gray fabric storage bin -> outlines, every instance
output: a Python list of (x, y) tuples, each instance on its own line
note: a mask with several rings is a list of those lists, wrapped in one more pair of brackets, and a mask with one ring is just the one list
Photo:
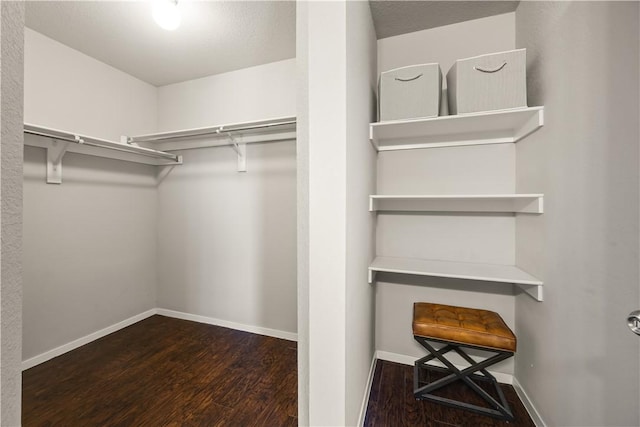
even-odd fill
[(383, 121), (427, 117), (435, 117), (439, 115), (442, 86), (442, 73), (438, 63), (407, 66), (387, 71), (381, 73), (379, 83), (379, 120)]
[(496, 110), (520, 108), (527, 107), (526, 90), (526, 48), (504, 52), (496, 53), (458, 60), (455, 63), (447, 74), (449, 109), (450, 114), (460, 114)]

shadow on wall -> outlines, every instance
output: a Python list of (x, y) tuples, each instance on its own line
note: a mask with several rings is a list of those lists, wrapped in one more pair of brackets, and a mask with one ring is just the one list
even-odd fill
[(541, 220), (544, 229), (545, 301), (542, 305), (522, 298), (517, 307), (525, 364), (518, 366), (519, 379), (546, 421), (554, 425), (638, 425), (638, 337), (631, 334), (626, 325), (626, 315), (638, 306), (640, 273), (638, 269), (639, 247), (639, 89), (639, 6), (637, 2), (522, 2), (517, 10), (519, 47), (526, 47), (530, 56), (528, 71), (529, 101), (545, 106), (546, 123), (544, 129), (523, 143), (528, 155), (543, 152), (537, 178), (544, 183), (546, 211)]
[(155, 307), (156, 279), (156, 204), (157, 196), (153, 166), (71, 153), (65, 155), (62, 171), (62, 185), (46, 184), (46, 149), (27, 146), (24, 150), (23, 187), (23, 360), (28, 359)]
[(376, 274), (376, 280), (381, 282), (417, 286), (426, 286), (430, 288), (461, 291), (469, 291), (510, 296), (514, 294), (515, 287), (510, 284), (499, 283), (479, 281), (473, 281), (462, 279), (421, 276), (381, 272)]
[(297, 240), (296, 145), (295, 140), (275, 143), (253, 144), (247, 147), (247, 174), (256, 174), (255, 195), (258, 207), (260, 223), (257, 232), (259, 241), (257, 258), (259, 265), (257, 272), (256, 283), (261, 305), (258, 309), (258, 322), (274, 329), (297, 333)]
[(183, 151), (184, 164), (173, 169), (164, 179), (159, 187), (159, 288), (158, 301), (160, 307), (246, 325), (295, 333), (297, 324), (296, 249), (296, 165), (295, 143), (291, 141), (247, 145), (247, 172), (237, 172), (237, 154), (229, 147), (217, 147)]
[[(606, 291), (603, 312), (611, 314), (611, 322), (606, 322), (602, 332), (603, 341), (601, 358), (592, 369), (596, 372), (601, 369), (601, 377), (604, 384), (602, 391), (604, 419), (616, 419), (619, 415), (620, 390), (615, 389), (618, 381), (611, 381), (611, 367), (604, 368), (609, 362), (608, 354), (611, 348), (620, 348), (619, 336), (629, 348), (626, 356), (629, 363), (640, 361), (640, 350), (637, 337), (628, 330), (625, 320), (629, 312), (640, 308), (640, 211), (640, 164), (640, 129), (637, 121), (640, 116), (640, 6), (636, 1), (606, 9), (604, 33), (611, 35), (611, 39), (601, 38), (602, 49), (607, 55), (599, 63), (600, 73), (593, 72), (592, 79), (604, 79), (606, 86), (603, 94), (610, 101), (590, 118), (594, 123), (600, 118), (605, 124), (604, 134), (600, 142), (604, 147), (604, 180), (607, 186), (592, 196), (604, 201), (601, 206), (603, 218), (598, 224), (591, 224), (590, 230), (603, 227), (603, 238), (595, 256), (603, 254), (606, 266), (600, 286), (616, 283), (617, 292)], [(632, 389), (622, 395), (631, 396), (635, 387), (636, 397), (635, 402), (640, 401), (640, 371), (634, 384), (630, 382)], [(617, 375), (623, 380), (625, 373), (617, 371)], [(631, 404), (632, 399), (628, 404), (638, 412), (637, 405)], [(626, 21), (626, 25), (621, 28), (617, 24)], [(590, 188), (598, 184), (592, 181)], [(627, 29), (631, 30), (631, 38), (628, 33)]]
[[(62, 186), (66, 184), (83, 185), (107, 187), (152, 188), (156, 186), (155, 176), (156, 172), (155, 166), (97, 157), (75, 153), (67, 153), (64, 157), (62, 168)], [(30, 182), (37, 182), (46, 183), (47, 153), (45, 149), (41, 148), (24, 146), (23, 180)], [(56, 187), (56, 184), (50, 184), (52, 189)]]

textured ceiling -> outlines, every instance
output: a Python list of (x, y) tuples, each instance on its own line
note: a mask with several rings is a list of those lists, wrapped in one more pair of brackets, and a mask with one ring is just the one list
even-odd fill
[(180, 27), (172, 32), (161, 29), (152, 18), (152, 1), (28, 1), (26, 8), (26, 26), (32, 29), (153, 85), (159, 86), (295, 57), (295, 1), (188, 1), (184, 0), (179, 3), (182, 10), (182, 22)]
[(431, 1), (427, 0), (419, 1), (395, 0), (391, 1), (383, 0), (370, 0), (370, 4), (377, 36), (380, 39), (393, 36), (441, 26), (515, 11), (520, 1), (486, 1), (482, 0), (466, 1)]

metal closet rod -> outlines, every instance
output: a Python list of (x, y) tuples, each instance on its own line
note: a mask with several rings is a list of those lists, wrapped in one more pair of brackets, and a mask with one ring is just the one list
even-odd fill
[(171, 160), (176, 162), (180, 161), (179, 156), (174, 154), (148, 148), (124, 144), (100, 139), (91, 137), (87, 137), (66, 132), (54, 130), (32, 125), (24, 124), (24, 133), (74, 143), (81, 145), (86, 145), (142, 155), (155, 158), (162, 158)]
[(225, 125), (203, 128), (170, 132), (129, 137), (127, 141), (130, 143), (139, 142), (151, 142), (164, 141), (168, 140), (203, 136), (215, 134), (218, 135), (223, 135), (228, 133), (251, 130), (263, 129), (296, 124), (296, 119), (276, 122), (252, 125), (240, 125), (236, 126), (232, 125)]

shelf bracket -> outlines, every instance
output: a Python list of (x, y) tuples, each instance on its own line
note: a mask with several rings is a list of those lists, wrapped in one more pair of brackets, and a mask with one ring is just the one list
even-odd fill
[(124, 145), (135, 146), (139, 147), (140, 145), (132, 141), (132, 138), (128, 136), (121, 136), (120, 139), (120, 143)]
[(178, 162), (174, 164), (162, 165), (158, 165), (156, 176), (156, 180), (158, 185), (162, 183), (168, 176), (173, 170), (176, 165), (183, 165), (183, 156), (179, 154), (178, 158)]
[[(246, 143), (238, 143), (230, 132), (227, 135), (231, 142), (231, 147), (236, 153), (238, 157), (237, 162), (237, 172), (247, 172), (246, 163)], [(215, 132), (220, 133), (221, 129), (219, 129)]]
[(246, 144), (242, 143), (236, 145), (238, 154), (238, 158), (237, 169), (238, 172), (247, 172), (246, 161)]
[[(52, 145), (47, 148), (47, 184), (62, 184), (62, 160), (66, 152), (69, 142), (59, 141), (55, 139), (52, 139)], [(81, 143), (84, 142), (76, 135), (76, 140)]]
[(368, 272), (368, 282), (369, 284), (373, 284), (376, 278), (376, 274), (377, 272), (371, 269), (369, 269)]
[(539, 285), (516, 284), (520, 289), (536, 300), (540, 302), (544, 301), (543, 296), (543, 286)]
[(514, 136), (514, 143), (524, 138), (538, 129), (544, 125), (544, 110), (537, 110), (537, 113), (529, 118), (517, 131)]
[[(127, 136), (121, 136), (120, 138), (120, 142), (121, 144), (130, 146), (135, 147), (141, 147), (138, 143), (134, 142), (131, 137)], [(144, 147), (142, 146), (142, 148), (146, 148)]]

